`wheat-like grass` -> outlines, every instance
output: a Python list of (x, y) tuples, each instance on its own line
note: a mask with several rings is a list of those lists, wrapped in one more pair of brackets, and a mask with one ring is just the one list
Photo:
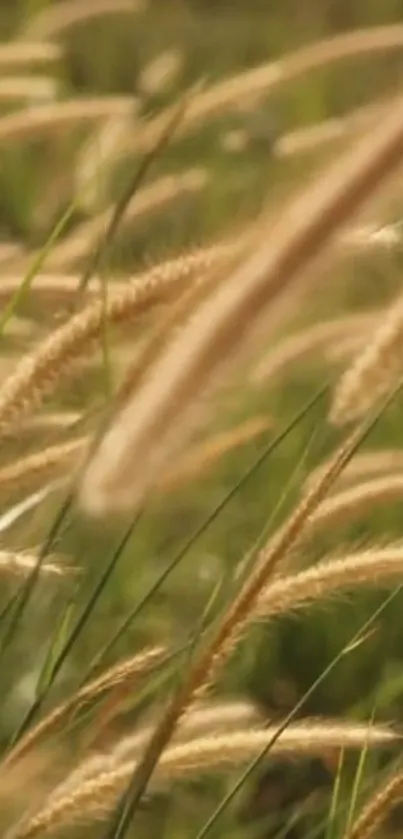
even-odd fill
[(331, 142), (350, 138), (351, 134), (364, 130), (375, 122), (380, 107), (385, 107), (385, 99), (378, 102), (362, 106), (348, 113), (342, 117), (323, 120), (317, 124), (305, 126), (291, 131), (278, 138), (274, 143), (273, 152), (278, 158), (286, 158), (313, 151)]
[(53, 38), (62, 35), (68, 30), (75, 26), (103, 16), (135, 13), (143, 10), (145, 6), (145, 0), (65, 0), (50, 8), (46, 8), (38, 14), (26, 25), (22, 36), (24, 40)]
[(311, 490), (307, 492), (279, 533), (260, 551), (255, 566), (238, 593), (231, 602), (210, 639), (186, 675), (177, 692), (170, 701), (152, 735), (134, 776), (132, 790), (135, 802), (140, 799), (160, 757), (190, 706), (203, 695), (222, 668), (253, 620), (254, 614), (259, 602), (260, 595), (303, 534), (309, 518), (323, 499), (331, 485), (362, 439), (363, 428), (358, 428), (335, 453), (327, 472)]
[(195, 416), (198, 398), (233, 358), (241, 352), (256, 329), (272, 310), (274, 303), (306, 276), (306, 272), (340, 230), (400, 163), (403, 156), (403, 106), (398, 100), (391, 116), (387, 113), (378, 130), (371, 133), (294, 201), (256, 246), (256, 251), (222, 282), (215, 285), (202, 302), (195, 294), (195, 302), (186, 324), (159, 353), (147, 378), (117, 414), (115, 421), (105, 434), (87, 469), (82, 485), (81, 500), (87, 510), (96, 513), (132, 507), (151, 486), (155, 477)]
[(39, 101), (41, 100), (50, 101), (54, 100), (56, 91), (56, 83), (55, 79), (49, 76), (15, 76), (1, 79), (0, 80), (0, 103), (14, 102), (20, 99), (35, 100)]
[[(201, 169), (192, 169), (178, 175), (165, 175), (153, 183), (146, 186), (134, 195), (126, 208), (121, 226), (134, 222), (143, 216), (158, 210), (166, 204), (188, 194), (197, 193), (205, 187), (208, 177), (206, 171)], [(47, 266), (54, 270), (64, 270), (88, 255), (105, 232), (116, 209), (113, 207), (103, 212), (95, 218), (83, 224), (66, 239), (54, 247), (47, 260)]]
[[(217, 83), (194, 97), (190, 103), (176, 133), (176, 138), (198, 128), (205, 120), (217, 114), (221, 116), (227, 109), (252, 100), (258, 102), (259, 98), (274, 92), (282, 84), (292, 82), (302, 75), (332, 63), (369, 54), (398, 49), (403, 46), (403, 24), (393, 24), (353, 31), (334, 36), (301, 48), (277, 60), (240, 73)], [(136, 136), (128, 138), (128, 147), (146, 151), (153, 147), (167, 121), (166, 113), (151, 119)]]
[[(230, 701), (228, 702), (214, 702), (206, 703), (189, 710), (182, 720), (173, 739), (176, 743), (190, 740), (203, 733), (211, 735), (215, 730), (218, 736), (235, 729), (248, 726), (252, 729), (261, 726), (261, 716), (253, 704), (243, 701)], [(106, 770), (111, 771), (129, 759), (138, 758), (151, 735), (153, 730), (153, 725), (149, 724), (138, 729), (134, 734), (122, 737), (110, 750), (97, 752), (79, 764), (57, 788), (57, 794), (65, 794), (71, 791), (85, 781)]]
[(32, 483), (33, 479), (42, 479), (49, 471), (53, 473), (59, 469), (65, 470), (67, 462), (71, 462), (74, 466), (78, 455), (82, 455), (88, 443), (88, 437), (78, 439), (49, 446), (39, 451), (19, 458), (6, 465), (0, 466), (0, 491), (8, 490), (16, 485), (20, 486), (27, 482)]
[(403, 343), (403, 295), (399, 295), (385, 314), (378, 326), (374, 330), (365, 347), (342, 377), (336, 389), (330, 413), (330, 420), (336, 424), (342, 424), (361, 417), (387, 392), (394, 380), (398, 378), (403, 369), (401, 358)]
[(135, 117), (124, 116), (119, 118), (115, 117), (108, 120), (96, 130), (79, 152), (75, 161), (74, 174), (76, 203), (87, 213), (93, 212), (99, 203), (105, 200), (105, 187), (111, 170), (121, 159), (122, 142), (126, 141), (128, 132), (132, 130)]
[[(265, 417), (255, 417), (224, 433), (212, 436), (212, 439), (195, 444), (178, 459), (175, 467), (162, 473), (155, 487), (163, 493), (179, 487), (191, 480), (201, 472), (209, 469), (225, 454), (254, 439), (268, 429), (269, 423)], [(42, 480), (50, 471), (53, 475), (59, 471), (64, 472), (68, 463), (72, 474), (91, 443), (91, 435), (86, 435), (77, 439), (48, 446), (40, 451), (19, 458), (0, 468), (0, 492), (18, 485), (29, 484), (36, 480)], [(22, 433), (53, 428), (67, 428), (79, 420), (80, 415), (66, 413), (32, 418), (18, 426), (18, 437)]]
[[(172, 782), (181, 777), (188, 777), (193, 773), (229, 770), (252, 759), (272, 740), (278, 731), (278, 726), (269, 726), (263, 730), (240, 730), (222, 735), (205, 736), (171, 746), (161, 756), (154, 783)], [(77, 821), (100, 819), (108, 813), (133, 772), (135, 762), (131, 760), (122, 763), (111, 771), (101, 772), (95, 777), (77, 784), (76, 788), (59, 797), (56, 790), (38, 813), (21, 824), (12, 833), (13, 839), (30, 839), (39, 834), (43, 835)], [(328, 748), (361, 749), (365, 746), (379, 747), (394, 744), (400, 737), (387, 726), (369, 726), (364, 724), (330, 722), (310, 721), (292, 724), (282, 732), (272, 747), (271, 755), (296, 758), (308, 755), (321, 755)]]
[(166, 49), (154, 57), (145, 65), (141, 69), (138, 79), (138, 88), (144, 96), (149, 96), (157, 95), (165, 92), (171, 87), (178, 77), (183, 68), (184, 60), (184, 54), (178, 49)]
[(273, 379), (283, 372), (285, 367), (304, 358), (307, 354), (315, 353), (315, 358), (330, 344), (342, 345), (351, 337), (357, 337), (363, 344), (367, 336), (381, 318), (381, 313), (369, 313), (346, 315), (337, 318), (311, 325), (306, 328), (286, 337), (275, 346), (269, 352), (258, 364), (252, 372), (250, 378), (251, 382), (255, 384), (266, 383), (268, 379)]
[(324, 562), (306, 570), (277, 579), (261, 593), (256, 613), (257, 617), (268, 618), (285, 613), (304, 604), (310, 603), (339, 591), (358, 586), (379, 586), (388, 585), (403, 578), (403, 547), (397, 543), (380, 548), (372, 548), (365, 551), (350, 554)]
[[(403, 453), (400, 449), (394, 448), (361, 452), (355, 455), (347, 465), (334, 485), (333, 489), (338, 490), (352, 484), (363, 481), (363, 479), (372, 479), (379, 475), (385, 477), (396, 473), (403, 473)], [(326, 463), (319, 466), (311, 472), (307, 479), (308, 486), (313, 484), (321, 473), (326, 467)]]
[(85, 685), (71, 697), (57, 706), (19, 740), (3, 761), (1, 770), (8, 769), (8, 766), (18, 760), (41, 741), (44, 737), (48, 736), (75, 711), (117, 686), (128, 684), (132, 687), (136, 679), (145, 675), (162, 660), (167, 651), (164, 646), (155, 646), (144, 650), (137, 654), (119, 662)]
[(342, 839), (370, 839), (381, 830), (386, 819), (394, 807), (401, 803), (403, 792), (403, 771), (399, 768), (374, 794), (363, 808), (361, 812), (353, 824), (350, 830), (349, 829)]
[[(0, 575), (4, 578), (10, 575), (20, 577), (26, 576), (36, 567), (38, 560), (36, 556), (26, 552), (18, 552), (7, 550), (0, 550)], [(64, 577), (72, 573), (76, 573), (77, 569), (72, 567), (67, 567), (53, 561), (51, 562), (42, 563), (40, 569), (41, 576), (47, 577), (49, 576)]]
[(214, 435), (209, 439), (193, 446), (177, 460), (176, 465), (170, 468), (157, 479), (156, 486), (158, 490), (165, 491), (179, 487), (216, 463), (225, 454), (261, 435), (270, 427), (270, 422), (267, 417), (258, 416), (249, 419), (232, 429)]
[(91, 303), (83, 310), (72, 317), (43, 340), (38, 347), (20, 360), (13, 374), (0, 384), (0, 431), (11, 431), (15, 421), (21, 414), (39, 405), (60, 381), (74, 369), (75, 362), (84, 357), (102, 333), (105, 317), (108, 323), (118, 324), (129, 322), (154, 306), (176, 297), (192, 283), (198, 280), (202, 281), (204, 273), (214, 266), (224, 262), (237, 250), (239, 243), (231, 240), (207, 248), (203, 248), (156, 266), (151, 270), (138, 275), (123, 289), (115, 294), (111, 289), (105, 308), (102, 301)]
[(395, 502), (401, 499), (403, 494), (403, 474), (391, 474), (384, 477), (374, 478), (334, 494), (320, 504), (310, 517), (307, 535), (310, 536), (325, 528), (333, 528), (338, 522), (347, 523), (358, 515), (368, 514), (371, 509), (385, 503)]
[(20, 110), (3, 116), (0, 120), (0, 143), (34, 139), (38, 135), (51, 134), (56, 130), (73, 128), (76, 124), (89, 123), (113, 116), (122, 116), (132, 113), (134, 105), (132, 97), (127, 96), (104, 96), (100, 97), (72, 99), (67, 101), (41, 105)]
[(323, 358), (324, 362), (329, 365), (339, 365), (342, 363), (344, 368), (348, 361), (360, 352), (365, 344), (367, 336), (368, 335), (352, 334), (341, 341), (335, 341), (324, 347)]
[(35, 415), (31, 417), (27, 417), (21, 424), (19, 428), (19, 433), (24, 432), (30, 433), (35, 432), (47, 432), (55, 430), (60, 431), (64, 431), (76, 425), (84, 415), (81, 412), (64, 410), (66, 411), (57, 411)]
[[(56, 305), (70, 301), (79, 288), (80, 276), (76, 273), (55, 273), (46, 271), (35, 275), (27, 299), (40, 300), (40, 304), (49, 303)], [(0, 278), (0, 302), (5, 303), (17, 292), (21, 285), (22, 279), (22, 273), (16, 273), (3, 273)], [(16, 245), (15, 249), (10, 246), (4, 249), (4, 262), (19, 256), (19, 263), (23, 258), (26, 263), (32, 264), (33, 254), (31, 253), (28, 259)], [(95, 295), (99, 297), (102, 279), (98, 276), (92, 276), (85, 290), (85, 295), (92, 299)], [(129, 283), (133, 281), (123, 275), (119, 278), (113, 278), (111, 285), (111, 292), (115, 294), (127, 291)], [(0, 262), (2, 257), (0, 250)]]
[(62, 49), (61, 45), (54, 43), (45, 41), (29, 42), (22, 42), (14, 40), (0, 45), (0, 69), (16, 69), (28, 65), (32, 66), (45, 64), (52, 64), (62, 56)]

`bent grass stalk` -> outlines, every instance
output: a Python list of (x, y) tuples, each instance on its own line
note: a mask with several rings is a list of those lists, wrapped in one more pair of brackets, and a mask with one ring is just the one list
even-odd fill
[(88, 683), (69, 699), (59, 705), (45, 717), (31, 730), (20, 739), (2, 762), (1, 772), (11, 764), (18, 760), (36, 745), (43, 738), (53, 732), (54, 728), (58, 726), (83, 705), (97, 698), (102, 694), (116, 686), (128, 683), (132, 686), (134, 680), (146, 674), (161, 661), (167, 651), (161, 645), (143, 650), (139, 653), (115, 665)]
[(372, 507), (389, 502), (394, 502), (401, 499), (403, 494), (403, 475), (391, 475), (375, 478), (334, 494), (320, 504), (310, 517), (307, 533), (308, 537), (329, 526), (333, 527), (337, 522), (347, 523), (357, 515), (368, 514)]
[(403, 371), (401, 356), (403, 345), (403, 296), (399, 295), (394, 301), (379, 323), (370, 337), (365, 347), (342, 377), (335, 392), (330, 414), (330, 421), (336, 424), (347, 423), (362, 416), (386, 393), (393, 382)]
[(282, 577), (272, 583), (261, 593), (256, 610), (256, 617), (265, 619), (286, 613), (303, 605), (309, 604), (339, 591), (358, 586), (381, 586), (389, 585), (403, 578), (403, 547), (398, 544), (379, 548), (372, 548), (366, 551), (354, 553), (326, 561), (321, 561), (318, 565), (295, 574)]
[(363, 343), (372, 328), (379, 323), (382, 313), (368, 313), (345, 315), (338, 318), (312, 325), (296, 333), (286, 337), (275, 346), (268, 353), (258, 364), (250, 376), (250, 381), (254, 384), (259, 384), (276, 377), (283, 372), (284, 368), (290, 364), (303, 359), (306, 354), (320, 352), (333, 343), (342, 345), (351, 337), (355, 338), (361, 333)]
[[(176, 467), (161, 474), (156, 486), (157, 491), (164, 493), (170, 490), (179, 488), (196, 476), (212, 467), (222, 456), (247, 443), (266, 432), (270, 424), (267, 418), (257, 417), (251, 419), (227, 432), (220, 434), (192, 446), (178, 459)], [(61, 471), (61, 478), (66, 472), (66, 465), (70, 466), (67, 478), (72, 477), (91, 445), (91, 436), (87, 435), (74, 440), (48, 446), (40, 451), (22, 457), (0, 468), (0, 493), (17, 485), (31, 484), (37, 480), (41, 480), (51, 472), (53, 476)], [(18, 429), (31, 432), (37, 429), (62, 428), (78, 421), (80, 415), (50, 415), (47, 423), (47, 416), (37, 418)]]
[(90, 123), (114, 116), (130, 115), (133, 111), (133, 100), (130, 96), (101, 97), (73, 99), (63, 102), (35, 106), (3, 116), (0, 120), (0, 145), (11, 142), (35, 138), (38, 134), (42, 136), (62, 128), (69, 129), (77, 124)]
[[(183, 744), (173, 745), (162, 754), (154, 784), (172, 782), (177, 778), (204, 771), (225, 770), (246, 762), (258, 753), (274, 736), (278, 727), (269, 725), (264, 731), (240, 730), (210, 737), (204, 736)], [(69, 792), (59, 797), (56, 790), (42, 810), (11, 833), (14, 839), (30, 839), (39, 834), (45, 834), (77, 820), (104, 818), (132, 773), (135, 760), (122, 763), (110, 771), (99, 772), (94, 778), (80, 783)], [(310, 755), (321, 755), (328, 748), (340, 748), (361, 749), (366, 742), (373, 747), (396, 743), (400, 736), (385, 726), (373, 726), (369, 732), (367, 725), (340, 723), (330, 720), (325, 722), (309, 721), (291, 724), (278, 738), (272, 751), (273, 755), (289, 756), (295, 758)]]
[(386, 114), (379, 130), (370, 134), (295, 200), (256, 245), (256, 251), (200, 301), (196, 292), (192, 313), (178, 335), (162, 348), (146, 380), (127, 400), (102, 438), (83, 478), (81, 496), (83, 506), (93, 514), (133, 507), (149, 489), (155, 477), (195, 417), (197, 400), (234, 358), (241, 353), (259, 325), (271, 314), (275, 302), (305, 278), (307, 270), (325, 251), (336, 235), (400, 164), (403, 158), (403, 100), (398, 100), (392, 116)]
[(62, 45), (49, 41), (41, 41), (23, 42), (15, 40), (8, 43), (2, 43), (0, 46), (0, 69), (15, 69), (29, 65), (53, 64), (62, 57), (63, 53)]
[[(399, 49), (403, 47), (403, 24), (393, 24), (385, 26), (372, 27), (341, 34), (312, 44), (297, 50), (276, 61), (240, 73), (217, 83), (207, 90), (195, 96), (186, 113), (176, 136), (179, 137), (198, 128), (207, 119), (217, 114), (221, 115), (225, 110), (251, 98), (258, 99), (276, 91), (280, 85), (294, 81), (304, 74), (336, 62), (369, 54)], [(151, 120), (137, 136), (128, 138), (128, 148), (145, 151), (151, 147), (166, 121), (168, 114), (162, 114)]]
[(37, 479), (43, 480), (44, 475), (50, 471), (55, 472), (59, 466), (64, 471), (67, 462), (76, 463), (78, 455), (82, 455), (88, 442), (88, 438), (84, 437), (75, 440), (53, 445), (34, 453), (18, 459), (0, 468), (0, 492), (12, 487)]
[[(24, 552), (18, 552), (0, 550), (0, 575), (4, 578), (8, 576), (24, 577), (29, 575), (36, 566), (37, 562), (37, 556)], [(77, 573), (78, 569), (70, 566), (63, 566), (62, 564), (54, 562), (46, 562), (41, 565), (40, 571), (41, 577), (51, 577), (53, 576), (62, 578)]]
[(0, 102), (5, 103), (18, 101), (19, 99), (36, 100), (44, 99), (51, 100), (55, 99), (56, 87), (55, 80), (49, 76), (14, 76), (8, 78), (0, 79)]
[[(189, 711), (182, 720), (173, 739), (176, 742), (190, 742), (196, 736), (211, 734), (214, 730), (219, 735), (241, 727), (250, 726), (250, 730), (261, 726), (262, 720), (257, 708), (248, 702), (234, 701), (218, 703), (208, 703)], [(103, 750), (82, 761), (57, 788), (57, 795), (69, 793), (83, 782), (94, 778), (101, 772), (117, 769), (123, 762), (139, 758), (143, 749), (153, 730), (152, 724), (142, 727), (133, 734), (122, 738), (108, 751)]]
[(16, 419), (28, 410), (38, 406), (57, 385), (62, 377), (68, 375), (74, 368), (75, 362), (83, 358), (101, 336), (105, 317), (110, 324), (118, 324), (131, 321), (158, 304), (168, 301), (177, 296), (193, 282), (203, 281), (203, 274), (213, 266), (225, 262), (237, 248), (237, 243), (229, 241), (198, 250), (163, 263), (148, 271), (138, 275), (125, 288), (115, 294), (109, 293), (105, 308), (102, 300), (93, 302), (51, 333), (39, 346), (20, 360), (13, 375), (7, 378), (0, 387), (0, 431), (11, 430)]
[[(368, 451), (356, 454), (343, 471), (333, 488), (337, 491), (341, 488), (345, 488), (349, 485), (362, 482), (366, 480), (375, 478), (379, 475), (385, 477), (391, 476), (395, 473), (403, 473), (403, 453), (399, 448), (393, 449), (383, 449)], [(323, 470), (326, 469), (326, 464), (321, 464), (306, 478), (307, 486), (311, 485), (318, 477)]]
[(262, 592), (280, 564), (301, 537), (309, 517), (326, 494), (332, 483), (371, 427), (363, 432), (362, 427), (353, 433), (336, 452), (327, 473), (310, 492), (306, 494), (277, 537), (260, 552), (256, 566), (229, 606), (206, 646), (199, 656), (168, 705), (153, 733), (130, 783), (127, 808), (124, 804), (123, 814), (117, 813), (117, 826), (112, 825), (112, 830), (117, 839), (123, 834), (126, 826), (132, 815), (163, 752), (188, 708), (196, 698), (203, 694), (220, 671), (252, 620)]
[[(204, 188), (207, 182), (207, 173), (201, 169), (192, 169), (179, 175), (165, 175), (136, 193), (129, 203), (126, 209), (123, 222), (124, 226), (135, 221), (144, 215), (157, 211), (167, 203), (174, 201), (184, 195), (196, 193)], [(66, 239), (54, 248), (47, 261), (48, 266), (54, 270), (64, 270), (87, 255), (95, 246), (98, 240), (106, 230), (115, 211), (114, 208), (105, 211), (95, 218), (83, 224)]]
[(343, 839), (370, 839), (379, 832), (392, 809), (401, 802), (403, 794), (403, 771), (399, 768), (374, 794), (363, 808), (351, 828), (345, 834)]

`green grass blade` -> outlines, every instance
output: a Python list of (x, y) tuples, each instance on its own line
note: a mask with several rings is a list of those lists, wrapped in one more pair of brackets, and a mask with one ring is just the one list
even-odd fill
[[(368, 755), (369, 737), (368, 737), (360, 753), (357, 769), (354, 779), (350, 803), (347, 818), (345, 832), (348, 835), (352, 826), (357, 806), (361, 786), (364, 774), (366, 761)], [(368, 734), (369, 736), (370, 727), (374, 721), (376, 710), (376, 703), (374, 705), (369, 722)]]
[(0, 661), (11, 642), (17, 629), (23, 613), (29, 602), (39, 576), (42, 565), (52, 548), (55, 540), (66, 517), (70, 509), (72, 502), (72, 496), (70, 493), (61, 506), (51, 527), (47, 538), (44, 543), (39, 554), (35, 565), (26, 581), (19, 590), (15, 603), (15, 607), (11, 617), (9, 625), (0, 643)]
[(393, 591), (352, 636), (347, 643), (320, 674), (285, 718), (271, 739), (248, 766), (237, 781), (231, 788), (206, 823), (198, 833), (195, 839), (205, 839), (233, 799), (261, 762), (267, 755), (285, 730), (303, 708), (307, 702), (344, 657), (351, 646), (357, 642), (363, 633), (370, 629), (389, 605), (403, 589), (403, 582)]
[(134, 519), (126, 530), (116, 549), (113, 553), (86, 604), (80, 616), (55, 660), (51, 671), (48, 676), (47, 684), (42, 693), (38, 694), (32, 703), (21, 723), (10, 745), (14, 746), (25, 732), (35, 716), (40, 709), (50, 690), (66, 659), (87, 623), (97, 602), (116, 567), (139, 519), (143, 511), (139, 511)]
[(328, 392), (329, 384), (326, 384), (304, 405), (287, 425), (274, 439), (270, 440), (243, 474), (208, 515), (195, 529), (156, 581), (125, 618), (107, 643), (100, 651), (92, 663), (84, 678), (85, 682), (94, 670), (99, 667), (115, 645), (128, 629), (186, 555), (199, 538), (223, 511), (239, 491), (271, 455), (286, 437)]
[(327, 823), (326, 835), (326, 839), (332, 839), (333, 835), (333, 830), (339, 805), (343, 770), (344, 760), (345, 754), (343, 749), (342, 749), (339, 757), (336, 776), (332, 794), (329, 815)]
[[(126, 791), (122, 797), (117, 807), (109, 829), (106, 835), (107, 839), (122, 839), (131, 821), (137, 806), (145, 790), (160, 753), (159, 742), (156, 747), (153, 738), (148, 749), (147, 747), (143, 758), (136, 769)], [(281, 441), (321, 399), (328, 389), (327, 383), (304, 406), (293, 420), (275, 439), (268, 448), (265, 455), (274, 450)], [(264, 456), (260, 455), (259, 461)]]
[(10, 301), (4, 308), (0, 316), (0, 335), (2, 334), (8, 322), (17, 309), (24, 296), (28, 291), (36, 275), (41, 268), (50, 252), (72, 216), (75, 208), (74, 203), (71, 203), (55, 226), (47, 241), (33, 261), (32, 265), (23, 279), (20, 285), (11, 297)]

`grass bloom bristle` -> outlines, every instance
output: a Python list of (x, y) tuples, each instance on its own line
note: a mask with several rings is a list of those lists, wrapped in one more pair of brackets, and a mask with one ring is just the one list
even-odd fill
[(397, 101), (392, 118), (387, 115), (379, 128), (368, 136), (300, 196), (261, 239), (253, 253), (209, 293), (201, 303), (196, 296), (194, 307), (182, 329), (157, 356), (146, 380), (127, 400), (106, 432), (89, 464), (82, 483), (81, 500), (84, 508), (95, 515), (131, 508), (142, 499), (196, 414), (197, 400), (228, 365), (245, 347), (264, 317), (268, 318), (277, 300), (306, 279), (306, 272), (325, 251), (336, 235), (403, 160), (403, 101)]
[(384, 395), (403, 372), (403, 367), (401, 359), (403, 344), (403, 296), (399, 296), (392, 304), (368, 340), (364, 348), (343, 376), (336, 389), (330, 414), (331, 421), (338, 425), (352, 421), (364, 415)]
[[(277, 730), (277, 726), (269, 726), (262, 731), (247, 729), (214, 736), (205, 736), (172, 746), (162, 753), (153, 785), (165, 784), (194, 773), (230, 770), (249, 761), (261, 751), (263, 747), (271, 741)], [(38, 835), (43, 835), (77, 821), (102, 819), (108, 814), (133, 772), (134, 761), (123, 762), (112, 770), (101, 771), (95, 777), (77, 784), (77, 787), (59, 796), (57, 790), (53, 793), (40, 811), (26, 822), (17, 827), (13, 834), (16, 839), (30, 839)], [(331, 720), (323, 722), (311, 721), (292, 724), (279, 736), (271, 751), (271, 755), (296, 758), (308, 755), (320, 755), (330, 748), (361, 749), (368, 744), (372, 747), (388, 746), (397, 742), (400, 737), (386, 726), (372, 726), (349, 723), (338, 723)]]
[(13, 374), (4, 380), (0, 386), (0, 431), (12, 430), (15, 420), (30, 409), (38, 406), (57, 385), (62, 377), (75, 370), (75, 362), (83, 358), (101, 336), (105, 317), (109, 323), (117, 324), (129, 322), (157, 305), (171, 300), (179, 295), (192, 283), (203, 281), (205, 272), (229, 258), (237, 247), (237, 243), (229, 241), (198, 250), (155, 266), (152, 270), (136, 275), (125, 288), (121, 288), (115, 293), (111, 290), (104, 310), (103, 300), (95, 301), (54, 330), (32, 351), (20, 360)]
[(369, 549), (365, 551), (350, 554), (327, 561), (323, 561), (309, 569), (294, 574), (281, 577), (270, 585), (261, 593), (256, 613), (257, 617), (267, 618), (286, 613), (302, 605), (308, 604), (341, 591), (363, 586), (388, 586), (403, 580), (403, 547), (397, 544), (385, 547)]
[(97, 698), (106, 692), (118, 686), (127, 685), (133, 686), (135, 680), (146, 674), (163, 659), (166, 653), (165, 646), (156, 646), (143, 650), (139, 653), (116, 664), (85, 685), (70, 698), (60, 704), (46, 716), (24, 736), (18, 742), (6, 757), (3, 767), (13, 763), (18, 760), (41, 741), (45, 737), (50, 735), (54, 730), (67, 720), (72, 713), (87, 703)]

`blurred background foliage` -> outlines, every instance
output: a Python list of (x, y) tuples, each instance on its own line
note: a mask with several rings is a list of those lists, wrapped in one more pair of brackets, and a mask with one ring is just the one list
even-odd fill
[[(115, 272), (135, 271), (188, 247), (219, 239), (256, 215), (268, 203), (274, 211), (288, 194), (323, 166), (347, 143), (342, 139), (304, 153), (278, 158), (274, 141), (292, 130), (345, 114), (376, 99), (392, 95), (402, 84), (402, 49), (335, 63), (277, 88), (274, 94), (220, 114), (187, 136), (168, 145), (148, 173), (147, 180), (195, 166), (207, 169), (208, 181), (202, 191), (127, 228), (108, 254), (108, 278), (112, 285)], [(350, 29), (403, 21), (402, 0), (213, 0), (150, 0), (141, 13), (90, 20), (62, 36), (63, 56), (52, 69), (57, 100), (94, 95), (133, 95), (140, 121), (152, 116), (201, 79), (205, 85), (260, 63), (276, 60), (300, 46)], [(267, 418), (268, 430), (231, 452), (188, 483), (151, 500), (131, 536), (87, 626), (78, 639), (52, 691), (52, 701), (77, 685), (93, 658), (193, 532), (257, 456), (330, 373), (327, 361), (320, 355), (296, 364), (272, 383), (251, 384), (245, 371), (221, 391), (209, 407), (201, 438), (260, 415)], [(284, 503), (271, 524), (274, 529), (297, 498), (304, 476), (331, 451), (340, 435), (326, 423), (326, 405), (320, 404), (282, 443), (197, 541), (110, 653), (109, 662), (162, 639), (179, 645), (189, 639), (215, 590), (219, 601), (228, 571), (245, 556), (288, 488)], [(223, 679), (223, 690), (255, 699), (269, 718), (287, 712), (384, 596), (378, 590), (347, 597), (254, 628)], [(82, 570), (77, 579), (39, 583), (12, 644), (2, 655), (4, 698), (0, 722), (0, 736), (5, 744), (32, 699), (54, 629), (65, 614), (78, 615), (128, 525), (128, 521), (89, 522), (74, 508), (58, 540), (57, 551)], [(47, 136), (5, 144), (0, 150), (0, 233), (3, 240), (22, 243), (28, 251), (42, 246), (63, 211), (76, 200), (70, 230), (92, 215), (77, 198), (76, 159), (92, 130), (79, 126)], [(396, 597), (368, 637), (343, 660), (309, 700), (303, 713), (365, 719), (376, 708), (376, 718), (401, 720), (403, 707), (402, 596)], [(240, 834), (272, 836), (285, 821), (291, 804), (303, 808), (314, 792), (314, 815), (305, 815), (282, 835), (324, 834), (323, 824), (337, 767), (337, 755), (323, 755), (323, 759), (298, 766), (269, 765), (252, 784), (240, 808)], [(316, 292), (295, 311), (286, 327), (293, 330), (341, 312), (376, 307), (386, 302), (401, 283), (402, 255), (398, 247), (392, 251), (354, 253), (345, 261), (325, 266)], [(402, 536), (401, 503), (388, 505), (311, 540), (296, 561), (306, 565), (328, 552)], [(199, 796), (202, 782), (185, 784), (186, 794), (175, 795), (144, 816), (144, 836), (193, 836), (195, 802), (200, 825), (226, 786), (214, 779)], [(47, 408), (80, 410), (105, 397), (101, 359), (59, 390)], [(60, 312), (43, 311), (31, 293), (19, 310), (29, 327), (25, 334), (2, 338), (4, 354), (14, 359), (60, 321)], [(62, 490), (12, 529), (8, 537), (18, 549), (42, 543), (63, 497)], [(20, 36), (30, 19), (46, 7), (44, 0), (1, 0), (0, 29), (4, 41)], [(177, 59), (178, 71), (165, 89), (149, 92), (143, 82), (144, 69), (163, 54)], [(369, 447), (402, 445), (401, 404), (393, 406), (370, 438)], [(117, 198), (140, 159), (130, 148), (115, 170), (97, 209)], [(14, 447), (2, 446), (2, 463), (43, 446), (43, 437), (34, 434)], [(111, 355), (115, 384), (121, 374), (115, 350), (122, 336), (112, 332)], [(21, 488), (1, 494), (3, 511), (20, 497)], [(127, 358), (142, 324), (123, 335)], [(16, 585), (1, 582), (0, 600), (4, 607)], [(129, 700), (120, 726), (128, 727), (136, 715)], [(282, 335), (267, 335), (266, 350)], [(342, 368), (343, 361), (330, 366), (333, 376)], [(392, 212), (399, 219), (399, 195)], [(54, 431), (55, 442), (64, 438)]]

